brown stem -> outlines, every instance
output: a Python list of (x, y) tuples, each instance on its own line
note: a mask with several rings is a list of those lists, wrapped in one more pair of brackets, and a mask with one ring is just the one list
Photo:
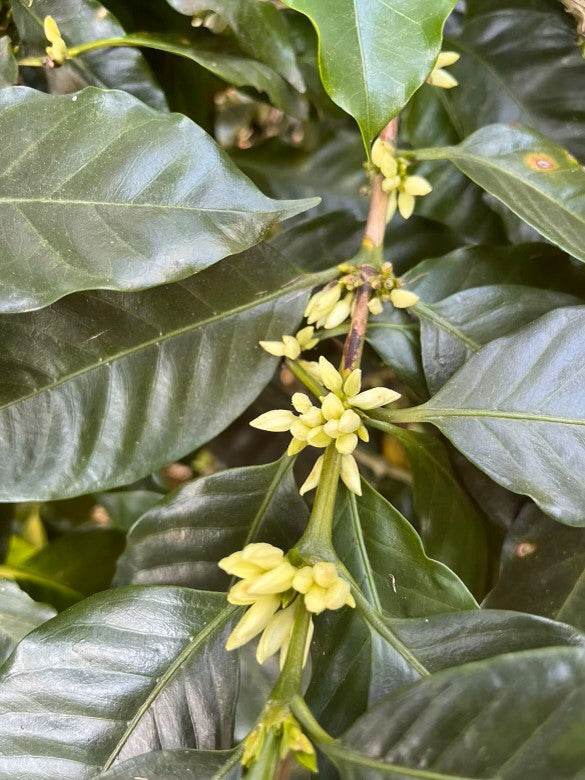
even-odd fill
[[(371, 249), (383, 246), (384, 237), (386, 226), (386, 213), (389, 195), (382, 190), (383, 176), (380, 174), (375, 177), (372, 188), (369, 211), (362, 244)], [(383, 140), (395, 143), (397, 137), (398, 125), (398, 121), (395, 117), (382, 131), (379, 137)]]

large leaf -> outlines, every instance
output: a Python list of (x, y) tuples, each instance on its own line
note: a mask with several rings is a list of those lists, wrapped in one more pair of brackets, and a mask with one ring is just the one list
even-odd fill
[(532, 504), (523, 509), (510, 530), (504, 544), (502, 569), (495, 587), (486, 599), (486, 605), (490, 607), (520, 610), (553, 618), (570, 624), (585, 631), (585, 529), (560, 526), (541, 512)]
[(585, 723), (585, 648), (553, 648), (498, 657), (435, 675), (387, 698), (359, 719), (344, 736), (343, 745), (322, 746), (336, 763), (344, 780), (375, 780), (383, 778), (487, 778), (548, 780), (553, 777), (574, 778), (581, 776), (585, 763), (585, 743), (580, 739)]
[(284, 14), (278, 12), (272, 4), (255, 0), (167, 0), (173, 8), (182, 13), (193, 16), (207, 10), (212, 11), (222, 17), (229, 25), (243, 50), (252, 56), (264, 62), (285, 78), (300, 91), (304, 91), (304, 82), (296, 62), (295, 52)]
[(237, 656), (228, 654), (223, 647), (234, 609), (226, 608), (224, 596), (187, 590), (181, 588), (122, 588), (94, 596), (37, 629), (23, 640), (0, 674), (0, 779), (29, 780), (53, 777), (81, 780), (111, 767), (114, 763), (156, 749), (186, 748), (219, 749), (230, 745), (233, 713), (233, 691), (237, 681)]
[(144, 514), (130, 531), (125, 552), (119, 560), (116, 581), (120, 584), (170, 584), (204, 587), (209, 590), (223, 590), (229, 585), (229, 577), (217, 567), (217, 561), (255, 539), (267, 541), (287, 550), (300, 535), (307, 518), (307, 508), (297, 491), (292, 472), (292, 460), (286, 456), (274, 464), (227, 470), (183, 485)]
[(55, 615), (55, 610), (48, 606), (34, 601), (14, 583), (4, 580), (0, 580), (0, 665), (4, 662), (21, 639), (35, 628)]
[(241, 768), (239, 764), (240, 751), (205, 751), (184, 749), (186, 750), (163, 750), (144, 754), (121, 763), (111, 770), (96, 776), (95, 780), (154, 780), (220, 780), (237, 780), (241, 775)]
[(12, 312), (46, 305), (73, 291), (98, 288), (136, 290), (187, 277), (222, 258), (256, 244), (275, 222), (304, 210), (316, 201), (276, 202), (263, 196), (203, 131), (184, 117), (157, 113), (126, 93), (87, 89), (75, 96), (49, 96), (24, 88), (0, 90), (0, 134), (5, 141), (0, 152), (0, 218), (11, 228), (0, 235), (0, 311)]
[(578, 162), (566, 151), (538, 132), (518, 125), (496, 124), (479, 129), (457, 146), (418, 151), (419, 159), (448, 159), (482, 188), (497, 198), (542, 235), (585, 263), (585, 172)]
[(0, 37), (0, 88), (11, 86), (17, 83), (18, 79), (18, 67), (13, 53), (11, 40), (7, 35)]
[(416, 313), (421, 321), (420, 332), (424, 370), (430, 391), (434, 393), (483, 345), (495, 339), (509, 334), (551, 310), (580, 303), (579, 299), (572, 295), (516, 285), (492, 285), (466, 290), (455, 294), (433, 305), (417, 304)]
[(465, 456), (507, 489), (531, 496), (547, 514), (570, 525), (585, 525), (585, 486), (580, 477), (580, 464), (585, 456), (585, 397), (580, 376), (585, 364), (585, 307), (567, 307), (545, 315), (536, 322), (513, 334), (490, 343), (473, 356), (428, 403), (416, 408), (375, 415), (396, 422), (430, 422), (438, 426)]
[(253, 401), (272, 375), (276, 362), (257, 346), (259, 339), (279, 337), (297, 326), (307, 296), (298, 290), (311, 287), (320, 276), (302, 276), (274, 251), (261, 246), (204, 271), (188, 281), (137, 294), (98, 293), (73, 295), (42, 311), (1, 317), (3, 340), (0, 355), (0, 500), (54, 499), (127, 484), (183, 456), (224, 429)]
[(414, 392), (420, 400), (428, 398), (428, 391), (422, 363), (419, 332), (419, 328), (416, 322), (403, 312), (397, 310), (392, 307), (386, 306), (382, 314), (370, 319), (368, 323), (366, 339), (382, 359)]
[[(55, 19), (67, 44), (73, 46), (95, 40), (114, 38), (124, 35), (124, 30), (112, 14), (96, 0), (34, 0), (34, 4), (27, 0), (10, 0), (14, 19), (20, 35), (19, 56), (44, 56), (47, 43), (43, 29), (43, 20), (49, 14)], [(66, 71), (71, 71), (78, 89), (81, 85), (120, 89), (130, 93), (154, 108), (164, 110), (167, 106), (164, 95), (153, 76), (148, 65), (138, 51), (128, 48), (119, 50), (103, 49), (91, 52), (68, 62), (64, 67)]]
[(319, 58), (322, 80), (332, 100), (358, 121), (367, 150), (375, 135), (397, 114), (427, 77), (441, 48), (442, 30), (445, 21), (455, 4), (455, 0), (435, 0), (431, 5), (421, 0), (322, 0), (286, 0), (286, 5), (309, 16), (320, 37)]
[[(564, 12), (561, 3), (553, 0), (468, 0), (465, 20), (460, 33), (446, 40), (447, 46), (459, 51), (463, 57), (451, 70), (459, 78), (460, 86), (443, 96), (451, 116), (464, 136), (491, 122), (519, 121), (540, 130), (579, 156), (585, 156), (585, 146), (582, 129), (585, 113), (580, 97), (580, 83), (583, 77), (583, 60), (575, 43), (575, 31), (570, 18)], [(523, 43), (520, 50), (517, 41), (521, 39)]]

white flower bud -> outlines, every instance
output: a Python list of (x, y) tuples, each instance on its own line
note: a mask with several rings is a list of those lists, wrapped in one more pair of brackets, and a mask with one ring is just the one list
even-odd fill
[(416, 304), (420, 300), (418, 295), (410, 291), (402, 289), (393, 289), (390, 294), (390, 300), (396, 308), (407, 308)]
[(50, 43), (53, 43), (61, 38), (61, 34), (58, 26), (55, 20), (52, 16), (49, 15), (44, 18), (43, 26), (45, 36)]
[(288, 335), (284, 335), (282, 338), (284, 346), (284, 356), (291, 360), (296, 360), (301, 353), (301, 348), (298, 342), (295, 337)]
[(427, 79), (427, 83), (440, 88), (449, 89), (456, 87), (459, 83), (456, 78), (446, 71), (438, 67), (437, 69), (433, 70)]
[(357, 434), (360, 440), (361, 440), (366, 443), (369, 442), (370, 437), (367, 428), (362, 424), (358, 430), (357, 429)]
[(226, 648), (229, 652), (245, 644), (252, 639), (263, 630), (280, 606), (280, 599), (274, 595), (269, 595), (260, 598), (248, 609), (229, 636), (226, 642)]
[(318, 343), (318, 340), (313, 339), (314, 329), (311, 325), (302, 329), (297, 332), (295, 337), (302, 349), (309, 349), (317, 343)]
[(336, 438), (339, 434), (339, 420), (328, 420), (323, 427), (324, 432), (332, 439)]
[(291, 401), (293, 406), (298, 413), (303, 414), (307, 413), (313, 408), (314, 408), (308, 396), (303, 393), (297, 392), (293, 394)]
[(384, 179), (382, 183), (382, 190), (387, 193), (393, 192), (399, 188), (401, 184), (402, 178), (398, 175), (397, 175)]
[(338, 396), (333, 393), (329, 393), (323, 400), (321, 409), (323, 417), (327, 420), (338, 420), (342, 415), (345, 410), (345, 408)]
[(341, 459), (341, 466), (340, 477), (348, 489), (359, 496), (363, 495), (362, 494), (360, 477), (358, 467), (354, 457), (351, 455), (343, 455)]
[(418, 176), (408, 176), (405, 181), (404, 186), (404, 192), (414, 196), (424, 196), (429, 194), (432, 190), (432, 185), (424, 177)]
[(264, 573), (264, 569), (256, 564), (252, 562), (244, 560), (242, 551), (237, 551), (228, 556), (221, 559), (218, 563), (218, 567), (228, 574), (242, 578), (248, 579), (257, 577)]
[(353, 301), (353, 294), (350, 293), (336, 304), (326, 318), (324, 324), (324, 329), (332, 329), (343, 323), (350, 314), (352, 301)]
[(313, 567), (309, 566), (305, 566), (298, 570), (294, 578), (292, 587), (298, 592), (303, 594), (307, 593), (314, 583), (313, 571)]
[[(310, 622), (305, 647), (303, 661), (303, 669), (306, 664), (308, 658), (310, 647), (314, 632), (314, 625), (311, 618)], [(283, 669), (288, 651), (292, 634), (292, 630), (287, 639), (281, 648), (280, 659), (280, 669)]]
[(307, 437), (307, 440), (310, 445), (317, 448), (326, 448), (331, 442), (331, 436), (324, 430), (324, 426), (318, 426), (310, 431)]
[(324, 420), (321, 409), (317, 407), (312, 406), (310, 410), (301, 416), (301, 421), (308, 426), (312, 428), (323, 425)]
[(265, 413), (256, 418), (250, 422), (250, 426), (262, 430), (272, 432), (280, 432), (289, 431), (291, 426), (297, 418), (290, 410), (275, 409)]
[(400, 398), (400, 394), (393, 390), (382, 387), (376, 387), (361, 393), (347, 400), (349, 404), (363, 410), (369, 410), (378, 408), (384, 406), (393, 402)]
[(253, 604), (257, 600), (255, 596), (252, 596), (247, 592), (253, 580), (242, 580), (232, 586), (227, 595), (227, 600), (230, 604), (239, 605), (248, 605)]
[(296, 608), (294, 603), (285, 609), (278, 612), (273, 616), (263, 632), (258, 645), (256, 655), (258, 663), (263, 664), (267, 659), (280, 650), (283, 645), (290, 637), (294, 623)]
[(361, 419), (357, 413), (350, 409), (348, 409), (343, 412), (338, 424), (339, 432), (347, 434), (348, 433), (353, 433), (357, 431), (361, 425)]
[(343, 391), (346, 396), (351, 396), (355, 395), (360, 392), (361, 387), (362, 373), (360, 369), (354, 369), (349, 375), (345, 381), (343, 385)]
[(339, 576), (335, 564), (330, 562), (321, 561), (313, 565), (313, 577), (316, 584), (321, 587), (328, 588), (334, 584), (339, 578)]
[(358, 443), (358, 436), (354, 433), (345, 433), (339, 435), (335, 441), (335, 445), (338, 452), (343, 455), (349, 455), (354, 451)]
[(332, 287), (322, 290), (314, 296), (309, 303), (305, 315), (309, 324), (313, 324), (323, 317), (327, 316), (331, 310), (339, 300), (343, 289), (341, 284), (337, 284)]
[(456, 52), (452, 51), (444, 51), (439, 54), (436, 62), (435, 69), (448, 67), (456, 63), (460, 58), (460, 54)]
[(395, 214), (397, 207), (397, 193), (398, 192), (394, 191), (389, 195), (386, 211), (385, 219), (387, 224), (391, 221)]
[(381, 300), (377, 297), (370, 299), (368, 305), (368, 309), (370, 313), (374, 316), (380, 315), (383, 311), (383, 305)]
[(317, 614), (319, 614), (327, 608), (326, 603), (327, 590), (315, 584), (309, 590), (304, 596), (305, 606), (308, 611)]
[(415, 197), (406, 192), (402, 191), (398, 194), (398, 208), (401, 215), (405, 220), (409, 219), (412, 215), (414, 211), (415, 203)]
[(279, 357), (283, 357), (285, 353), (285, 346), (282, 342), (278, 341), (260, 341), (259, 344), (263, 350), (274, 356)]
[(350, 586), (345, 580), (338, 578), (336, 582), (329, 587), (325, 598), (326, 604), (326, 608), (332, 610), (336, 610), (341, 608), (347, 603), (347, 599), (350, 594)]
[(295, 419), (290, 427), (290, 431), (293, 437), (301, 441), (307, 441), (307, 436), (311, 429), (306, 425), (299, 419)]
[(273, 569), (268, 571), (252, 582), (251, 586), (248, 590), (249, 594), (256, 596), (260, 595), (279, 594), (291, 589), (293, 579), (296, 573), (297, 569), (286, 560)]
[(259, 543), (251, 543), (245, 546), (242, 551), (242, 556), (244, 560), (251, 562), (265, 570), (270, 570), (276, 567), (282, 562), (284, 555), (283, 550), (270, 544), (261, 542)]
[(322, 454), (315, 463), (312, 469), (299, 491), (302, 496), (309, 491), (317, 487), (321, 476), (323, 465), (324, 456)]
[(335, 393), (340, 392), (342, 388), (343, 380), (339, 372), (334, 367), (325, 357), (321, 356), (319, 360), (320, 377), (322, 382), (326, 388)]
[(298, 439), (293, 438), (289, 444), (287, 451), (287, 455), (292, 457), (302, 451), (307, 445), (307, 443)]

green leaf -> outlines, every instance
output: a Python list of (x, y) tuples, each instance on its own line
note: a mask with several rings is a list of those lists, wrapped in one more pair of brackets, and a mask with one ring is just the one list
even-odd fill
[(237, 780), (240, 776), (239, 751), (163, 750), (145, 754), (121, 763), (111, 770), (96, 776), (95, 780), (137, 780), (138, 776), (142, 780), (188, 780)]
[(18, 80), (18, 67), (13, 53), (11, 40), (7, 35), (0, 37), (0, 89), (6, 87), (16, 84)]
[(313, 205), (315, 201), (276, 202), (265, 197), (240, 173), (208, 135), (184, 117), (157, 113), (127, 94), (89, 88), (74, 96), (49, 96), (24, 88), (0, 90), (0, 136), (11, 140), (0, 151), (0, 219), (12, 227), (0, 237), (0, 311), (12, 312), (46, 305), (73, 291), (100, 288), (124, 290), (142, 289), (186, 277), (231, 254), (258, 243), (274, 224)]
[(580, 303), (577, 297), (562, 293), (515, 285), (500, 284), (473, 288), (455, 294), (433, 305), (417, 304), (415, 311), (421, 322), (420, 332), (424, 370), (431, 393), (435, 393), (480, 347), (493, 340), (513, 332), (551, 310)]
[(230, 578), (218, 568), (217, 561), (256, 539), (269, 542), (287, 550), (301, 534), (307, 518), (307, 509), (297, 490), (292, 471), (293, 460), (285, 456), (273, 464), (227, 470), (186, 483), (145, 513), (129, 532), (126, 550), (119, 560), (116, 580), (117, 584), (173, 584), (217, 590), (227, 590)]
[(323, 275), (304, 276), (264, 245), (227, 260), (186, 281), (137, 294), (99, 293), (74, 295), (35, 313), (1, 316), (2, 337), (0, 395), (0, 500), (11, 501), (32, 497), (49, 500), (106, 489), (130, 483), (183, 456), (215, 436), (241, 414), (257, 396), (273, 374), (277, 362), (256, 345), (260, 339), (278, 338), (297, 327), (307, 297), (302, 291), (323, 280)]
[(495, 124), (482, 128), (456, 146), (416, 152), (418, 159), (448, 159), (472, 180), (503, 203), (542, 235), (578, 259), (585, 262), (585, 212), (583, 205), (585, 194), (585, 173), (577, 161), (566, 151), (538, 132), (518, 125)]
[(421, 399), (428, 398), (428, 391), (422, 363), (419, 332), (419, 326), (407, 315), (387, 305), (382, 313), (368, 321), (366, 340), (373, 347), (380, 357), (414, 392)]
[(233, 691), (237, 682), (237, 655), (227, 653), (223, 647), (234, 609), (225, 606), (225, 597), (183, 588), (121, 588), (91, 597), (27, 635), (0, 674), (0, 779), (33, 780), (47, 777), (88, 778), (122, 760), (153, 750), (179, 747), (208, 749), (228, 747), (232, 737)]
[(387, 698), (359, 719), (345, 735), (341, 746), (334, 744), (321, 746), (337, 765), (344, 780), (373, 780), (379, 778), (425, 778), (434, 780), (475, 777), (508, 779), (529, 777), (540, 780), (556, 777), (578, 777), (585, 765), (585, 745), (578, 735), (582, 732), (585, 706), (585, 648), (552, 648), (502, 656), (441, 673), (413, 685)]
[(319, 60), (322, 80), (326, 89), (333, 101), (355, 118), (359, 125), (368, 154), (371, 141), (401, 109), (425, 80), (432, 68), (441, 47), (443, 24), (455, 5), (455, 0), (435, 0), (431, 6), (422, 0), (319, 0), (286, 0), (285, 4), (310, 18), (319, 35)]
[(6, 660), (16, 646), (28, 633), (41, 624), (50, 619), (56, 614), (54, 609), (46, 605), (35, 602), (13, 582), (0, 579), (0, 665)]
[[(95, 0), (34, 0), (34, 4), (27, 0), (10, 0), (14, 19), (20, 36), (19, 57), (45, 56), (45, 48), (48, 44), (43, 31), (43, 19), (50, 14), (57, 22), (63, 38), (70, 47), (94, 40), (113, 38), (124, 35), (124, 31), (116, 19), (105, 7)], [(68, 61), (63, 67), (65, 72), (71, 72), (76, 89), (83, 85), (124, 90), (156, 109), (163, 110), (167, 108), (166, 100), (149, 67), (139, 51), (127, 48), (117, 50), (103, 49), (85, 54), (81, 58)]]
[(502, 566), (498, 582), (484, 603), (490, 607), (518, 610), (546, 616), (565, 622), (585, 631), (585, 529), (560, 526), (531, 504), (523, 509), (510, 530), (504, 544)]
[(585, 487), (578, 475), (578, 465), (585, 456), (585, 398), (580, 377), (585, 339), (585, 307), (567, 307), (543, 316), (538, 321), (515, 333), (492, 342), (477, 353), (454, 375), (432, 399), (420, 407), (375, 415), (393, 422), (429, 422), (439, 427), (464, 455), (497, 482), (512, 491), (530, 496), (547, 514), (569, 525), (585, 524)]
[(167, 0), (172, 7), (181, 13), (193, 16), (204, 11), (211, 11), (217, 14), (229, 25), (242, 49), (253, 57), (261, 60), (286, 79), (299, 91), (304, 92), (304, 81), (297, 65), (294, 48), (284, 14), (279, 12), (271, 3), (259, 2), (255, 0)]
[(161, 494), (150, 490), (130, 490), (98, 494), (95, 496), (98, 503), (106, 509), (113, 526), (127, 532), (138, 519), (142, 515), (161, 500)]
[[(574, 27), (560, 4), (547, 0), (469, 0), (461, 33), (445, 40), (445, 46), (461, 52), (461, 61), (450, 69), (460, 82), (459, 88), (449, 91), (444, 97), (450, 114), (464, 136), (489, 123), (518, 121), (538, 129), (572, 151), (577, 156), (585, 156), (585, 145), (582, 129), (585, 118), (585, 110), (580, 100), (580, 82), (583, 77), (583, 61), (576, 43)], [(523, 41), (520, 51), (517, 40)]]

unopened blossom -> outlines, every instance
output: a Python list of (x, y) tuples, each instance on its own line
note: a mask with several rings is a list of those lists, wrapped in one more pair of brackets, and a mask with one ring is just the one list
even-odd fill
[(314, 327), (308, 326), (298, 331), (295, 336), (287, 335), (283, 335), (281, 341), (260, 341), (259, 344), (265, 351), (274, 356), (281, 357), (286, 357), (291, 360), (296, 360), (303, 351), (311, 349), (318, 344), (318, 339), (313, 337), (314, 331)]
[(345, 285), (340, 281), (328, 285), (314, 294), (310, 299), (305, 310), (304, 315), (310, 325), (314, 324), (318, 328), (332, 329), (342, 324), (350, 315), (355, 295), (352, 291), (348, 292)]
[(51, 45), (46, 48), (46, 52), (51, 61), (58, 65), (63, 64), (67, 58), (67, 47), (61, 35), (58, 25), (52, 16), (46, 16), (43, 24), (45, 36)]
[(334, 563), (322, 561), (310, 566), (301, 567), (293, 581), (293, 588), (303, 595), (306, 609), (316, 615), (326, 610), (337, 610), (344, 606), (355, 607), (355, 602), (351, 593), (349, 583), (341, 578)]
[(454, 64), (460, 59), (460, 55), (456, 52), (450, 51), (446, 51), (440, 53), (434, 68), (427, 80), (430, 85), (446, 89), (450, 89), (459, 85), (457, 79), (444, 69)]
[(396, 157), (394, 146), (388, 142), (378, 138), (372, 148), (372, 160), (383, 176), (382, 189), (389, 194), (386, 215), (387, 223), (391, 220), (397, 208), (404, 219), (408, 219), (414, 211), (416, 197), (424, 196), (432, 192), (432, 186), (424, 177), (407, 175), (408, 161), (402, 157)]
[(407, 308), (413, 306), (420, 300), (418, 295), (410, 291), (399, 288), (393, 289), (390, 294), (390, 300), (396, 308)]
[(283, 761), (291, 752), (298, 763), (316, 774), (318, 768), (315, 750), (307, 737), (302, 731), (298, 722), (289, 710), (279, 703), (274, 705), (269, 703), (259, 722), (245, 739), (243, 744), (244, 748), (241, 762), (244, 767), (250, 768), (256, 761), (260, 760), (268, 740), (276, 741), (278, 745), (278, 756)]

